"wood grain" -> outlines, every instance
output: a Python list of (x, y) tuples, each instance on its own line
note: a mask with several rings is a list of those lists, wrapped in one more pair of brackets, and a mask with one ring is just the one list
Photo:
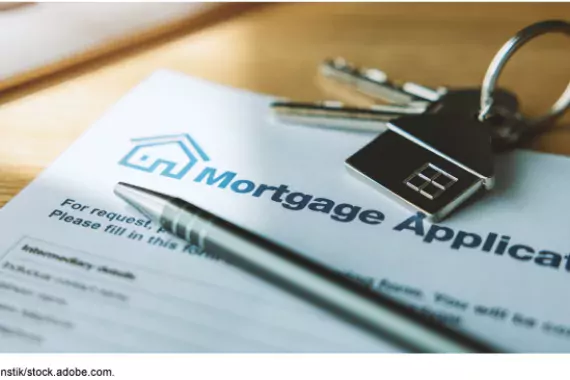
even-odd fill
[[(330, 98), (329, 90), (316, 80), (316, 65), (325, 57), (342, 55), (357, 63), (380, 67), (394, 78), (413, 81), (432, 86), (444, 85), (463, 86), (479, 84), (490, 60), (501, 45), (515, 32), (526, 25), (539, 20), (569, 17), (570, 4), (558, 3), (378, 3), (374, 4), (330, 3), (291, 3), (262, 6), (202, 29), (193, 28), (186, 33), (134, 48), (129, 51), (83, 65), (0, 94), (0, 205), (4, 204), (46, 167), (108, 108), (133, 87), (158, 68), (169, 68), (220, 83), (278, 96), (310, 100)], [(564, 35), (543, 36), (524, 47), (507, 67), (500, 83), (519, 94), (525, 112), (534, 115), (546, 110), (570, 80), (570, 41)], [(531, 148), (543, 151), (570, 155), (570, 119), (567, 115), (555, 129), (536, 140)]]

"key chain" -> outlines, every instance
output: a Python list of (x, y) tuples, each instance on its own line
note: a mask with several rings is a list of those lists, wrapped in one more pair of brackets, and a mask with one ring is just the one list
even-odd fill
[[(519, 32), (502, 47), (492, 61), (484, 80), (480, 101), (481, 107), (477, 120), (472, 114), (424, 114), (413, 117), (402, 117), (389, 122), (387, 131), (347, 159), (346, 164), (352, 173), (409, 208), (424, 215), (428, 221), (436, 222), (441, 220), (480, 190), (491, 190), (494, 184), (493, 151), (491, 128), (488, 121), (496, 111), (494, 96), (496, 83), (501, 70), (516, 50), (533, 38), (546, 33), (561, 32), (570, 35), (570, 24), (562, 21), (544, 21), (525, 28)], [(547, 116), (529, 120), (517, 115), (507, 115), (502, 125), (509, 133), (502, 135), (505, 146), (513, 147), (524, 137), (545, 129), (565, 112), (570, 102), (568, 87)]]
[(544, 21), (524, 28), (512, 38), (499, 50), (488, 69), (482, 89), (450, 90), (443, 88), (432, 90), (419, 85), (406, 83), (402, 86), (396, 86), (379, 70), (373, 71), (371, 78), (366, 70), (358, 70), (340, 62), (329, 66), (329, 72), (362, 92), (375, 95), (394, 104), (387, 106), (379, 105), (366, 109), (345, 106), (337, 102), (317, 104), (290, 102), (276, 102), (272, 104), (273, 113), (282, 121), (333, 128), (384, 132), (345, 161), (350, 173), (406, 207), (425, 216), (428, 221), (438, 222), (481, 189), (490, 190), (494, 184), (493, 153), (518, 146), (521, 142), (545, 130), (568, 109), (570, 101), (570, 85), (546, 116), (531, 120), (519, 114), (517, 97), (507, 91), (496, 89), (497, 80), (504, 65), (521, 46), (537, 36), (551, 32), (570, 34), (570, 24), (563, 21)]
[[(570, 24), (563, 21), (544, 21), (527, 27), (520, 31), (499, 50), (487, 71), (481, 92), (479, 117), (469, 114), (424, 114), (412, 117), (402, 117), (387, 123), (388, 130), (345, 161), (350, 172), (414, 211), (419, 212), (432, 222), (440, 221), (480, 190), (492, 190), (494, 183), (493, 147), (490, 120), (497, 111), (494, 98), (495, 86), (501, 70), (516, 50), (533, 38), (546, 33), (561, 32), (570, 35)], [(508, 132), (502, 135), (503, 148), (507, 146), (514, 147), (523, 137), (545, 129), (565, 112), (570, 102), (568, 87), (547, 116), (529, 120), (519, 115), (506, 115), (501, 126)]]

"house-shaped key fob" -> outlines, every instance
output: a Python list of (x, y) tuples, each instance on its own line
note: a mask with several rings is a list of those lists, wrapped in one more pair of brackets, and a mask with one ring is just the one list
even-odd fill
[(418, 116), (402, 117), (388, 123), (388, 130), (346, 160), (349, 171), (389, 196), (415, 211), (423, 213), (429, 221), (436, 222), (444, 218), (457, 207), (481, 189), (491, 189), (494, 181), (491, 135), (487, 125), (476, 120), (475, 116), (471, 117), (439, 114), (426, 114)]

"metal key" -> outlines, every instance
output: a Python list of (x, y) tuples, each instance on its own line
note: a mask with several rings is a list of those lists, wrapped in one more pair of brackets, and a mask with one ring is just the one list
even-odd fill
[[(321, 75), (335, 81), (346, 85), (370, 97), (395, 105), (418, 108), (424, 108), (430, 112), (450, 111), (458, 108), (460, 113), (466, 105), (475, 101), (480, 102), (481, 88), (460, 88), (452, 89), (442, 86), (434, 89), (412, 82), (405, 82), (401, 85), (389, 80), (387, 74), (376, 68), (360, 68), (339, 57), (334, 59), (326, 59), (320, 66), (319, 70)], [(518, 109), (518, 100), (514, 94), (505, 90), (499, 90), (497, 97), (497, 107), (503, 106), (505, 113), (515, 113)], [(479, 110), (479, 103), (473, 108)]]
[(392, 104), (396, 104), (408, 106), (414, 104), (422, 105), (427, 105), (432, 102), (436, 102), (448, 89), (441, 87), (435, 90), (412, 82), (406, 82), (400, 86), (389, 80), (386, 73), (376, 68), (360, 68), (350, 63), (342, 57), (324, 60), (319, 69), (320, 74), (325, 77), (353, 88), (357, 91), (373, 98), (382, 100)]
[[(386, 129), (386, 122), (402, 116), (420, 115), (426, 113), (456, 113), (476, 117), (479, 110), (480, 88), (450, 89), (443, 87), (433, 89), (411, 82), (407, 82), (400, 86), (388, 80), (388, 76), (383, 71), (376, 69), (360, 69), (348, 63), (344, 59), (338, 58), (334, 60), (327, 60), (321, 65), (320, 72), (327, 77), (345, 84), (358, 91), (392, 104), (377, 104), (367, 108), (347, 106), (340, 102), (334, 101), (315, 103), (280, 101), (274, 102), (271, 106), (273, 113), (280, 122), (349, 130), (354, 131), (381, 132)], [(515, 95), (505, 90), (498, 90), (496, 96), (497, 110), (503, 110), (505, 115), (518, 115), (518, 101)], [(502, 122), (493, 124), (492, 132), (493, 140), (499, 147), (510, 135), (510, 124)]]

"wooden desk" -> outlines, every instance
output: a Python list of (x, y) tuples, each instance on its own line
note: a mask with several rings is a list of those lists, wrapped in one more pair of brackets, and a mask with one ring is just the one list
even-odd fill
[[(415, 81), (427, 85), (479, 85), (489, 61), (501, 45), (518, 29), (538, 20), (569, 17), (570, 4), (510, 3), (461, 4), (445, 3), (430, 4), (386, 3), (375, 4), (309, 3), (269, 5), (254, 9), (218, 24), (152, 45), (145, 46), (0, 94), (0, 205), (4, 204), (46, 167), (117, 100), (156, 69), (168, 68), (228, 85), (265, 93), (302, 99), (317, 99), (326, 97), (315, 83), (316, 64), (325, 57), (342, 55), (358, 63), (380, 67), (394, 78)], [(570, 41), (562, 35), (552, 35), (532, 42), (517, 54), (502, 78), (501, 84), (514, 90), (520, 97), (525, 110), (534, 114), (546, 110), (570, 80)], [(534, 142), (533, 149), (570, 155), (570, 118), (567, 114), (557, 129)]]

